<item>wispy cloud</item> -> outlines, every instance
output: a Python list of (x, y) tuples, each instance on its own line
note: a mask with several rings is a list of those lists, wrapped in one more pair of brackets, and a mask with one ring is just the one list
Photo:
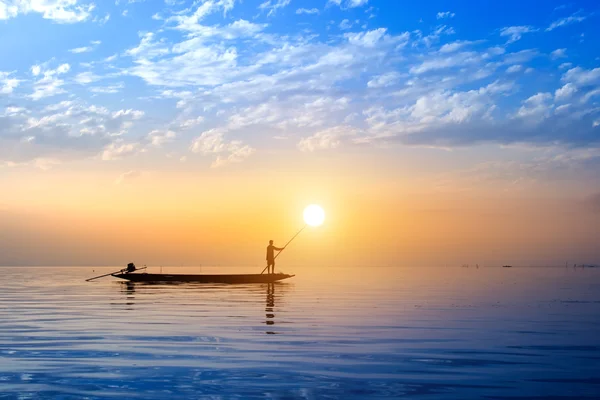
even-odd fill
[(546, 30), (547, 31), (551, 31), (557, 28), (584, 21), (587, 17), (588, 16), (581, 15), (581, 11), (579, 11), (575, 13), (568, 17), (562, 18), (555, 21), (550, 24)]
[(69, 50), (69, 52), (76, 54), (90, 52), (96, 49), (101, 43), (101, 41), (92, 41), (89, 46), (86, 46), (74, 48)]
[(211, 168), (221, 167), (231, 163), (238, 163), (246, 159), (254, 153), (256, 149), (244, 144), (238, 140), (227, 140), (224, 138), (225, 132), (221, 130), (210, 130), (204, 132), (192, 142), (191, 151), (195, 153), (199, 153), (205, 155), (217, 155), (217, 159), (211, 164)]
[(446, 12), (438, 12), (436, 16), (437, 19), (441, 19), (452, 18), (455, 16), (455, 13), (448, 11), (444, 11)]
[(305, 8), (300, 8), (296, 10), (296, 14), (300, 14), (299, 15), (303, 14), (307, 14), (312, 15), (319, 14), (319, 10), (316, 8), (307, 9)]
[(272, 16), (276, 14), (279, 9), (283, 9), (284, 8), (290, 4), (291, 0), (267, 0), (259, 5), (259, 9), (264, 11), (268, 10), (267, 16)]
[(37, 13), (41, 14), (43, 18), (51, 20), (58, 23), (75, 23), (84, 21), (90, 18), (92, 12), (95, 8), (94, 2), (87, 2), (76, 0), (47, 0), (43, 1), (31, 0), (17, 0), (19, 1), (0, 2), (0, 20), (13, 18), (20, 14)]
[(142, 175), (139, 171), (135, 170), (131, 170), (122, 174), (116, 179), (114, 183), (117, 185), (127, 184), (134, 180), (135, 179)]
[(511, 26), (509, 27), (505, 27), (500, 30), (500, 36), (504, 37), (507, 36), (509, 37), (507, 44), (513, 43), (521, 39), (524, 34), (539, 31), (531, 26)]

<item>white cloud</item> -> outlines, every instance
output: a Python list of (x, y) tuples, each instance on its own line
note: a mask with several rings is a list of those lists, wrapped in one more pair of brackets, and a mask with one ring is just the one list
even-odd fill
[(561, 49), (557, 49), (551, 52), (551, 58), (556, 60), (557, 59), (566, 57), (566, 48), (559, 48)]
[(515, 42), (521, 39), (523, 34), (535, 32), (538, 30), (530, 26), (512, 26), (510, 27), (505, 27), (500, 30), (500, 36), (504, 37), (505, 36), (509, 37), (507, 44)]
[(224, 131), (216, 129), (212, 129), (204, 132), (192, 142), (191, 149), (192, 152), (206, 155), (217, 154), (217, 159), (211, 164), (211, 168), (221, 167), (228, 164), (241, 162), (254, 153), (255, 149), (247, 145), (238, 140), (234, 140), (228, 141), (224, 139)]
[(355, 128), (348, 126), (338, 126), (319, 131), (312, 135), (301, 139), (297, 146), (302, 151), (307, 152), (311, 152), (319, 150), (333, 149), (339, 147), (343, 139), (350, 136), (356, 135), (357, 132)]
[(101, 79), (101, 77), (89, 71), (85, 71), (80, 73), (75, 76), (74, 81), (82, 85), (84, 85), (95, 82)]
[(522, 65), (518, 64), (514, 65), (513, 65), (507, 68), (506, 72), (509, 73), (514, 73), (518, 72), (522, 70)]
[(352, 23), (347, 19), (343, 19), (338, 26), (341, 30), (346, 30), (351, 28), (352, 27)]
[(342, 5), (342, 0), (328, 0), (327, 5), (328, 6), (333, 5), (348, 9), (349, 8), (354, 8), (363, 6), (367, 5), (369, 0), (345, 0)]
[(301, 14), (308, 14), (310, 15), (319, 14), (319, 10), (316, 8), (309, 9), (303, 8), (301, 8), (296, 10), (296, 14), (300, 15)]
[(188, 119), (184, 121), (180, 124), (180, 128), (183, 129), (188, 129), (196, 126), (204, 122), (204, 117), (200, 116), (192, 119)]
[(368, 82), (367, 85), (370, 88), (382, 88), (390, 86), (396, 83), (400, 75), (396, 72), (390, 72), (385, 74), (375, 77)]
[(173, 141), (176, 137), (176, 132), (169, 130), (165, 131), (159, 130), (154, 130), (148, 134), (147, 139), (151, 145), (156, 147), (160, 147), (166, 143)]
[(572, 83), (568, 83), (563, 86), (555, 91), (555, 98), (558, 102), (559, 101), (565, 100), (572, 96), (578, 90), (576, 86)]
[(103, 94), (114, 94), (119, 92), (125, 87), (123, 83), (119, 83), (117, 84), (104, 86), (100, 86), (90, 87), (89, 90), (94, 93)]
[(266, 0), (266, 1), (260, 4), (258, 8), (264, 11), (269, 10), (266, 16), (270, 16), (275, 15), (278, 9), (282, 9), (290, 4), (291, 0)]
[(577, 12), (568, 17), (562, 18), (551, 23), (549, 27), (545, 30), (547, 31), (551, 31), (559, 27), (560, 27), (584, 21), (587, 17), (588, 16), (581, 16), (579, 12)]
[(408, 71), (412, 74), (423, 74), (428, 72), (450, 68), (460, 66), (464, 66), (473, 64), (477, 64), (483, 61), (483, 59), (489, 57), (486, 53), (470, 52), (461, 52), (441, 57), (435, 57), (425, 60), (421, 64), (412, 66)]
[(73, 23), (85, 21), (90, 18), (92, 11), (95, 7), (94, 3), (75, 0), (10, 0), (4, 1), (0, 1), (0, 20), (12, 18), (20, 14), (37, 13), (42, 14), (43, 18), (51, 20), (58, 23)]
[(167, 19), (167, 22), (176, 22), (179, 28), (183, 27), (196, 25), (210, 15), (217, 11), (222, 10), (224, 14), (233, 9), (235, 0), (206, 0), (198, 5), (198, 6), (194, 12), (188, 15), (181, 13)]
[(560, 64), (559, 69), (564, 69), (571, 68), (573, 64), (569, 62), (565, 62), (565, 63)]
[(351, 44), (364, 47), (371, 48), (375, 47), (379, 41), (383, 39), (386, 35), (387, 28), (379, 28), (374, 30), (362, 32), (354, 33), (349, 33), (345, 34), (345, 36)]
[(91, 46), (86, 46), (70, 49), (69, 52), (76, 54), (82, 53), (89, 52), (93, 51), (97, 46), (101, 44), (101, 41), (92, 41), (90, 42)]
[(90, 52), (94, 49), (90, 46), (84, 46), (86, 47), (81, 47), (70, 49), (69, 52), (77, 54), (81, 53)]
[(568, 70), (563, 76), (562, 79), (565, 82), (572, 82), (578, 86), (582, 86), (596, 84), (600, 84), (600, 68), (596, 68), (592, 70), (585, 70), (580, 67), (576, 67)]
[(446, 12), (438, 12), (436, 16), (437, 19), (440, 19), (453, 18), (455, 15), (456, 14), (449, 11), (444, 11)]
[(34, 100), (38, 100), (45, 97), (47, 97), (66, 92), (61, 87), (65, 82), (57, 76), (65, 74), (70, 70), (70, 65), (66, 63), (60, 65), (55, 69), (50, 69), (43, 66), (35, 65), (31, 67), (32, 74), (35, 76), (43, 75), (43, 77), (37, 80), (34, 84), (34, 92), (29, 97)]
[(104, 150), (101, 155), (101, 159), (105, 161), (115, 160), (119, 159), (136, 154), (140, 149), (141, 145), (138, 143), (125, 143), (121, 141), (117, 141), (108, 145)]
[(545, 92), (541, 92), (530, 97), (523, 102), (523, 104), (517, 113), (517, 116), (523, 118), (530, 118), (533, 120), (537, 120), (545, 118), (548, 116), (552, 107), (551, 100), (552, 102), (553, 96), (549, 93)]
[(0, 71), (0, 94), (11, 94), (16, 87), (18, 87), (20, 80), (13, 78), (9, 77), (13, 74), (6, 72), (4, 72)]
[(455, 52), (462, 49), (462, 48), (475, 44), (482, 43), (482, 41), (468, 41), (466, 40), (460, 41), (461, 40), (453, 42), (444, 44), (440, 49), (440, 53), (448, 53)]

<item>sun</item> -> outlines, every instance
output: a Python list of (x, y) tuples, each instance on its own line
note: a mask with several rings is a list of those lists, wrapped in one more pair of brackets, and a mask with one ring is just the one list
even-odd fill
[(303, 214), (305, 223), (311, 226), (317, 226), (321, 225), (324, 221), (325, 217), (325, 213), (322, 207), (313, 204), (306, 207)]

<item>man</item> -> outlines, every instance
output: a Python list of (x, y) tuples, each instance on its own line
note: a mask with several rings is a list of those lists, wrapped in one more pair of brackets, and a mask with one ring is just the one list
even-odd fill
[[(281, 251), (285, 248), (279, 248), (274, 246), (273, 244), (273, 240), (270, 240), (267, 248), (267, 252), (266, 256), (268, 273), (274, 273), (275, 261), (275, 257), (274, 252), (275, 250), (280, 251)], [(272, 270), (269, 269), (269, 267), (272, 267)]]

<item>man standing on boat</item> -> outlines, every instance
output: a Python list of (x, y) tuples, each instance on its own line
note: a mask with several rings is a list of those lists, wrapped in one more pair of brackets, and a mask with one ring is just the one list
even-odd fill
[[(267, 248), (267, 252), (266, 256), (268, 273), (274, 273), (275, 262), (275, 258), (274, 251), (281, 251), (285, 248), (279, 248), (274, 246), (273, 244), (273, 240), (270, 240)], [(271, 266), (272, 270), (268, 268)]]

